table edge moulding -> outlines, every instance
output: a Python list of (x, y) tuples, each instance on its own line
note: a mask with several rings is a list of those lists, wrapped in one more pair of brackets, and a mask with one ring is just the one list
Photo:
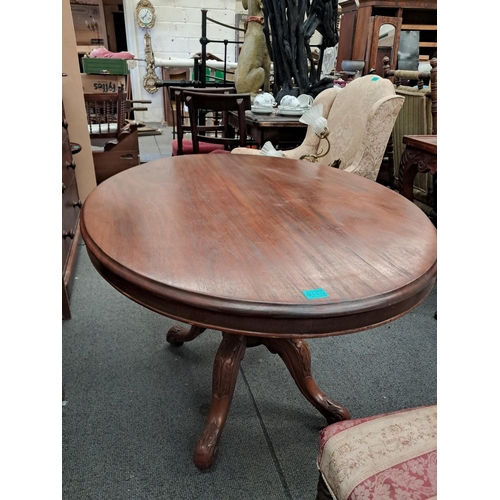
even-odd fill
[[(103, 276), (128, 295), (140, 293), (140, 299), (135, 295), (134, 300), (151, 309), (166, 314), (170, 317), (209, 328), (222, 329), (228, 332), (292, 338), (305, 335), (309, 337), (346, 333), (364, 328), (372, 328), (375, 315), (378, 325), (392, 320), (419, 304), (433, 285), (432, 277), (436, 271), (436, 262), (430, 263), (426, 271), (397, 290), (390, 290), (381, 295), (369, 296), (350, 301), (335, 301), (313, 305), (307, 301), (271, 303), (225, 296), (213, 296), (194, 290), (181, 289), (127, 269), (100, 249), (85, 228), (85, 208), (82, 212), (82, 231), (91, 259)], [(242, 155), (244, 159), (232, 157), (224, 161), (249, 168), (246, 163), (253, 165), (272, 163), (265, 157), (254, 157)], [(387, 192), (387, 188), (376, 185), (385, 197), (400, 196), (396, 193)], [(286, 317), (294, 320), (294, 330), (290, 331), (290, 325), (280, 325)], [(163, 159), (148, 163), (148, 168), (154, 169), (163, 164)], [(358, 182), (372, 189), (376, 183), (359, 178)], [(180, 157), (169, 158), (171, 166), (178, 168)], [(332, 175), (353, 175), (345, 172), (325, 170)], [(296, 160), (280, 159), (280, 163), (285, 162), (296, 163)], [(334, 329), (330, 323), (332, 316), (336, 318)], [(241, 316), (246, 317), (245, 326), (241, 326)], [(143, 164), (140, 175), (147, 175)], [(90, 201), (96, 195), (95, 191), (89, 197)], [(321, 169), (317, 165), (308, 167)], [(136, 177), (139, 171), (133, 171)]]

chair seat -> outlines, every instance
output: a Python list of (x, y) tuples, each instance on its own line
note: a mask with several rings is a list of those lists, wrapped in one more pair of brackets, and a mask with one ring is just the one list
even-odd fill
[[(219, 150), (223, 150), (225, 146), (218, 144), (200, 143), (200, 154), (207, 154), (214, 151)], [(191, 139), (182, 139), (183, 151), (183, 155), (193, 154), (193, 147)], [(177, 156), (178, 148), (178, 143), (175, 139), (172, 143), (172, 156)]]
[(437, 406), (433, 405), (405, 410), (369, 417), (338, 422), (323, 429), (320, 434), (320, 445), (317, 463), (321, 478), (335, 500), (375, 499), (396, 499), (409, 498), (417, 500), (431, 499), (437, 497)]

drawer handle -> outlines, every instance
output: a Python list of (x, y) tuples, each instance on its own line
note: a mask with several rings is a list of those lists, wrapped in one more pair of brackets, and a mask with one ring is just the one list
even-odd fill
[(62, 234), (63, 238), (68, 238), (73, 239), (75, 237), (75, 233), (74, 230), (70, 230), (68, 231), (63, 231)]
[(68, 127), (68, 123), (66, 119), (63, 119), (62, 124), (63, 128), (67, 129)]
[(66, 187), (64, 183), (62, 185), (62, 193), (64, 193), (66, 189)]
[(73, 202), (73, 207), (77, 207), (80, 208), (82, 207), (82, 203), (81, 200), (77, 200), (79, 201)]
[(76, 168), (76, 164), (74, 160), (70, 162), (66, 162), (66, 167), (69, 168), (73, 169), (74, 171)]

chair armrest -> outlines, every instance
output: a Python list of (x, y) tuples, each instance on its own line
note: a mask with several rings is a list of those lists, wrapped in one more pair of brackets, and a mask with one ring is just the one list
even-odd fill
[(356, 174), (374, 181), (376, 180), (388, 141), (398, 114), (402, 107), (404, 102), (404, 97), (395, 95), (380, 98), (374, 105), (367, 119), (367, 125), (364, 132), (361, 144), (351, 164), (343, 169), (341, 163), (340, 168), (346, 171)]

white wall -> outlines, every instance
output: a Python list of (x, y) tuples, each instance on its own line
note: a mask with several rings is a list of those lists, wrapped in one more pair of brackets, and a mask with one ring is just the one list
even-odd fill
[[(202, 19), (202, 8), (207, 10), (207, 16), (218, 21), (231, 26), (235, 26), (235, 14), (244, 12), (240, 1), (226, 0), (151, 0), (156, 12), (156, 22), (154, 26), (149, 32), (155, 57), (163, 59), (176, 58), (188, 59), (201, 50), (200, 42)], [(163, 105), (161, 89), (154, 94), (150, 94), (143, 88), (142, 81), (146, 73), (146, 61), (135, 62), (136, 67), (131, 69), (130, 79), (132, 87), (133, 99), (138, 100), (152, 100), (152, 104), (147, 105), (149, 111), (136, 113), (136, 118), (144, 122), (161, 122), (163, 118)], [(128, 49), (136, 58), (144, 59), (144, 35), (146, 31), (138, 26), (135, 20), (135, 8), (138, 0), (123, 0)], [(207, 38), (215, 40), (235, 40), (236, 31), (207, 21)], [(207, 47), (207, 51), (223, 59), (224, 53), (224, 44), (210, 43)], [(228, 62), (234, 62), (235, 56), (234, 44), (228, 44)], [(161, 79), (161, 69), (156, 69), (157, 76)]]

